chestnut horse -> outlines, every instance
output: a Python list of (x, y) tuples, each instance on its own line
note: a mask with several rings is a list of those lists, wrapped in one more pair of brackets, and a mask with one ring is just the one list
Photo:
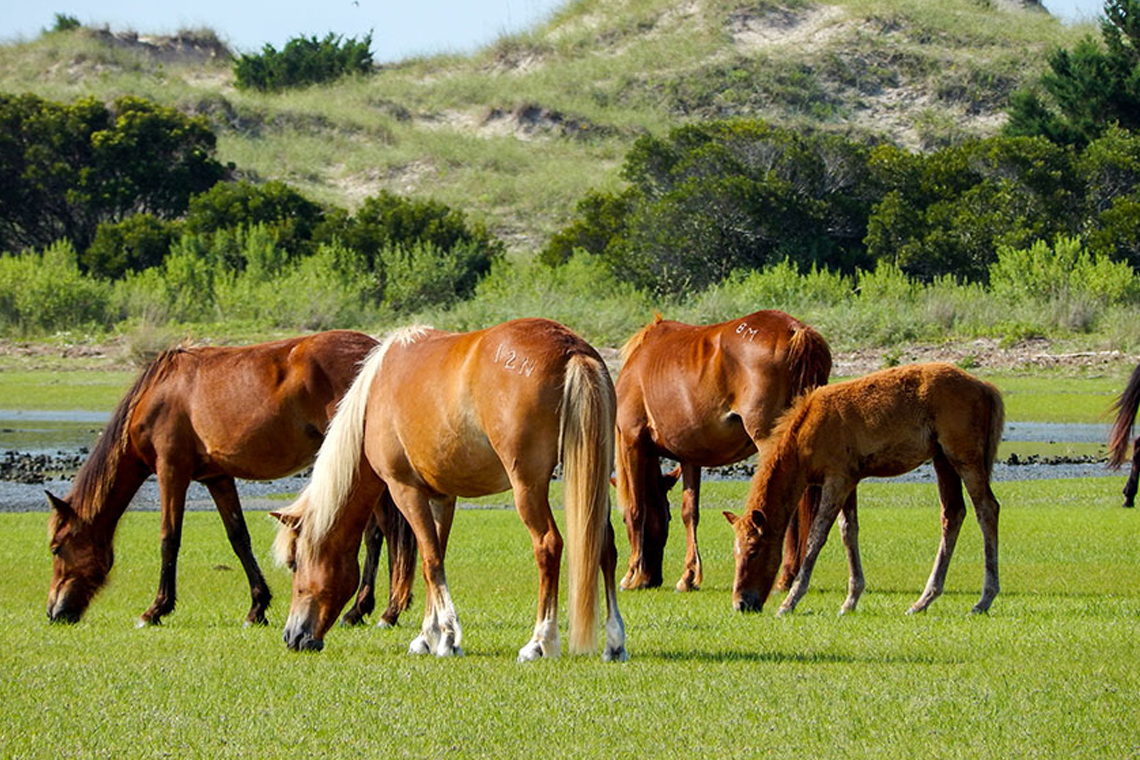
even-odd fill
[(947, 569), (966, 511), (962, 493), (963, 481), (972, 501), (984, 541), (985, 574), (981, 598), (971, 611), (986, 612), (999, 590), (997, 533), (999, 505), (990, 487), (991, 471), (1003, 430), (1004, 406), (998, 389), (949, 364), (932, 363), (889, 368), (848, 382), (818, 388), (798, 402), (781, 419), (773, 433), (770, 452), (755, 475), (743, 517), (724, 512), (734, 529), (736, 565), (732, 604), (739, 611), (760, 611), (771, 588), (780, 558), (780, 543), (794, 502), (811, 483), (822, 486), (821, 503), (811, 527), (805, 558), (779, 613), (791, 612), (807, 589), (814, 565), (837, 514), (849, 564), (848, 593), (840, 614), (854, 610), (865, 585), (859, 552), (855, 492), (861, 478), (898, 476), (933, 458), (942, 509), (942, 537), (932, 572), (924, 591), (908, 612), (922, 612), (942, 593)]
[[(77, 622), (112, 568), (114, 530), (135, 493), (150, 474), (157, 474), (161, 505), (161, 573), (157, 596), (139, 624), (156, 624), (176, 606), (176, 567), (187, 487), (192, 480), (204, 483), (215, 502), (231, 544), (248, 577), (252, 600), (246, 623), (263, 623), (271, 595), (253, 554), (234, 479), (274, 479), (294, 473), (312, 463), (338, 401), (354, 377), (359, 364), (377, 342), (365, 334), (347, 331), (334, 331), (246, 347), (183, 347), (166, 350), (147, 366), (119, 404), (64, 499), (47, 494), (53, 512), (48, 526), (54, 566), (46, 613), (51, 621)], [(394, 583), (386, 619), (390, 624), (408, 604), (415, 549), (410, 532), (398, 514), (386, 514), (381, 503), (377, 511), (390, 537), (389, 557)], [(371, 584), (362, 590), (359, 613), (369, 612)]]
[(592, 347), (562, 325), (543, 319), (521, 319), (471, 333), (449, 333), (419, 326), (396, 332), (369, 356), (338, 410), (317, 459), (311, 481), (294, 504), (276, 515), (282, 522), (273, 548), (278, 559), (294, 566), (292, 603), (283, 638), (291, 650), (317, 649), (356, 582), (358, 545), (370, 506), (386, 488), (416, 534), (426, 584), (424, 625), (410, 647), (411, 653), (461, 654), (461, 630), (443, 564), (457, 497), (474, 497), (512, 489), (517, 511), (529, 531), (539, 575), (538, 611), (532, 639), (519, 651), (519, 661), (559, 656), (558, 579), (563, 542), (549, 505), (547, 488), (560, 457), (563, 467), (569, 570), (571, 651), (588, 651), (595, 648), (598, 568), (603, 570), (607, 604), (605, 660), (625, 660), (624, 629), (616, 601), (616, 553), (609, 518), (609, 474), (613, 456), (614, 390), (604, 363)]
[(1117, 411), (1110, 433), (1108, 446), (1110, 455), (1109, 466), (1114, 469), (1120, 468), (1125, 461), (1130, 441), (1133, 446), (1133, 455), (1130, 473), (1123, 490), (1124, 500), (1123, 507), (1133, 507), (1140, 474), (1140, 438), (1132, 440), (1132, 430), (1140, 403), (1140, 364), (1133, 371), (1125, 389), (1111, 407)]
[[(698, 588), (703, 580), (698, 540), (700, 469), (736, 463), (755, 453), (780, 413), (799, 395), (828, 381), (832, 358), (826, 341), (812, 328), (782, 312), (768, 310), (711, 326), (694, 326), (657, 318), (628, 341), (621, 351), (624, 362), (616, 383), (618, 402), (616, 476), (618, 498), (623, 510), (631, 547), (628, 571), (620, 584), (625, 589), (661, 586), (663, 554), (668, 532), (669, 512), (667, 493), (680, 472), (683, 481), (682, 514), (686, 535), (684, 569), (675, 589), (685, 591)], [(793, 526), (788, 535), (786, 574), (788, 581), (795, 573), (803, 546)], [(814, 499), (806, 494), (802, 505), (803, 538), (814, 507)], [(669, 474), (661, 475), (660, 456), (677, 460), (681, 466)]]

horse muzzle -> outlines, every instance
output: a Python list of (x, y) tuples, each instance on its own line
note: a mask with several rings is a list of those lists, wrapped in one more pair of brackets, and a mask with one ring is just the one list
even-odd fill
[(83, 610), (76, 607), (66, 605), (65, 600), (60, 601), (47, 607), (47, 617), (51, 623), (73, 624), (78, 623), (82, 616)]
[(764, 601), (756, 591), (745, 591), (735, 595), (734, 594), (733, 605), (734, 610), (738, 612), (751, 613), (761, 612)]
[(287, 647), (293, 651), (322, 651), (324, 644), (322, 639), (313, 637), (311, 630), (307, 624), (288, 624), (285, 629), (283, 639)]

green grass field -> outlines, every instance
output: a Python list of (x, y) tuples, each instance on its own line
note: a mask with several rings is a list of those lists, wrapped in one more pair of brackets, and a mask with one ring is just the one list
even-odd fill
[[(761, 615), (739, 615), (730, 610), (731, 558), (721, 508), (740, 509), (745, 483), (707, 483), (702, 528), (706, 575), (704, 589), (688, 596), (665, 590), (621, 594), (632, 660), (619, 666), (584, 656), (520, 666), (513, 659), (533, 626), (536, 581), (526, 533), (510, 509), (464, 509), (457, 516), (449, 558), (449, 581), (463, 622), (466, 656), (446, 661), (404, 653), (422, 615), (422, 589), (399, 629), (333, 629), (321, 654), (291, 654), (279, 638), (288, 603), (288, 575), (262, 559), (277, 597), (268, 628), (241, 628), (248, 600), (244, 581), (215, 514), (188, 514), (181, 561), (179, 610), (161, 627), (136, 631), (132, 622), (153, 598), (158, 570), (157, 513), (129, 512), (119, 530), (112, 581), (77, 626), (50, 626), (43, 615), (50, 569), (42, 514), (0, 514), (0, 561), (9, 572), (0, 592), (0, 705), (0, 755), (7, 757), (534, 757), (549, 754), (588, 757), (1135, 757), (1140, 751), (1135, 708), (1140, 694), (1140, 528), (1140, 511), (1119, 509), (1116, 479), (1000, 483), (1002, 590), (988, 616), (968, 616), (981, 586), (980, 538), (972, 520), (964, 527), (945, 595), (920, 617), (903, 614), (924, 583), (937, 543), (938, 519), (933, 485), (868, 483), (861, 490), (862, 544), (869, 588), (856, 615), (837, 618), (846, 573), (837, 536), (826, 547), (810, 591), (792, 619), (774, 619), (775, 597)], [(264, 513), (249, 514), (255, 544), (265, 557), (274, 527)], [(666, 563), (668, 583), (680, 572), (681, 543), (675, 528)]]

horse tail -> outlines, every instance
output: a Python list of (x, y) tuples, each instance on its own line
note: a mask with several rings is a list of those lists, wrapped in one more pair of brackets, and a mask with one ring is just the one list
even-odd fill
[(341, 399), (317, 455), (310, 480), (295, 503), (283, 512), (305, 518), (305, 546), (312, 547), (323, 541), (347, 500), (354, 485), (362, 454), (364, 431), (364, 415), (371, 387), (391, 341), (389, 340), (374, 348), (362, 363), (361, 368), (349, 389)]
[(600, 360), (585, 354), (575, 354), (569, 359), (565, 373), (560, 420), (561, 455), (563, 467), (569, 569), (570, 651), (577, 653), (593, 651), (596, 645), (598, 608), (598, 575), (605, 532), (609, 519), (609, 475), (613, 464), (616, 397), (608, 371)]
[(814, 388), (827, 383), (832, 367), (832, 357), (828, 343), (815, 329), (805, 324), (800, 323), (795, 328), (786, 348), (786, 360), (791, 381), (789, 392), (789, 399), (793, 399)]
[[(796, 327), (788, 344), (786, 357), (791, 382), (789, 390), (789, 401), (793, 401), (814, 388), (827, 384), (832, 366), (832, 357), (828, 343), (814, 328), (801, 323)], [(784, 580), (788, 582), (798, 573), (806, 548), (811, 527), (820, 502), (819, 489), (808, 488), (801, 496), (796, 516), (790, 523), (790, 529), (795, 531), (795, 535), (788, 534), (785, 541)]]
[(1117, 411), (1116, 417), (1110, 431), (1108, 447), (1110, 455), (1108, 466), (1117, 470), (1125, 461), (1129, 444), (1132, 438), (1133, 426), (1140, 402), (1140, 363), (1133, 371), (1126, 387), (1111, 408)]
[(1002, 437), (1004, 425), (1004, 402), (1000, 391), (991, 384), (985, 382), (984, 386), (990, 401), (990, 422), (985, 441), (985, 472), (988, 474), (992, 473), (993, 466), (996, 460), (998, 450)]

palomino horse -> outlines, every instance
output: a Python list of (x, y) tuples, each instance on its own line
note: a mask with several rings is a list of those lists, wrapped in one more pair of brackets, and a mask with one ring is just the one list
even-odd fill
[[(231, 544), (248, 577), (252, 600), (246, 623), (263, 623), (271, 595), (253, 554), (234, 479), (275, 479), (296, 472), (313, 461), (338, 401), (351, 382), (361, 361), (378, 342), (364, 334), (347, 331), (334, 331), (246, 347), (183, 347), (164, 351), (142, 373), (118, 405), (64, 500), (48, 494), (53, 511), (49, 526), (53, 573), (46, 613), (52, 621), (77, 622), (106, 578), (113, 561), (113, 539), (116, 526), (137, 490), (151, 473), (157, 474), (161, 504), (161, 573), (157, 596), (139, 624), (156, 624), (175, 608), (176, 570), (186, 493), (191, 479), (204, 483), (216, 504)], [(399, 531), (400, 516), (384, 515), (383, 503), (377, 509), (388, 530), (394, 584), (385, 618), (390, 624), (407, 605), (415, 550), (409, 530)], [(371, 600), (362, 592), (361, 611), (370, 611)]]
[[(741, 318), (709, 326), (694, 326), (657, 318), (628, 341), (621, 352), (624, 363), (616, 383), (618, 401), (616, 483), (631, 545), (629, 568), (620, 585), (625, 589), (654, 587), (662, 584), (662, 562), (669, 521), (668, 490), (677, 480), (677, 470), (662, 476), (659, 463), (662, 456), (677, 460), (683, 482), (682, 515), (686, 533), (686, 556), (677, 591), (697, 589), (703, 580), (698, 540), (700, 468), (736, 463), (755, 453), (776, 419), (799, 394), (827, 382), (831, 367), (830, 347), (815, 330), (781, 311), (760, 311)], [(791, 529), (788, 536), (786, 578), (794, 575), (803, 546)], [(815, 500), (805, 494), (801, 534), (805, 537)]]
[(592, 348), (562, 325), (543, 319), (520, 319), (475, 332), (455, 334), (418, 326), (395, 333), (370, 355), (334, 417), (309, 483), (295, 504), (275, 515), (282, 521), (274, 548), (277, 558), (294, 566), (292, 603), (283, 638), (290, 649), (322, 649), (323, 638), (356, 584), (358, 546), (371, 503), (387, 488), (417, 535), (426, 587), (424, 625), (410, 647), (411, 653), (461, 654), (461, 630), (444, 571), (444, 558), (457, 499), (512, 490), (517, 511), (529, 531), (539, 574), (538, 612), (532, 639), (519, 651), (519, 661), (558, 656), (558, 576), (563, 543), (548, 503), (548, 486), (560, 457), (563, 465), (569, 570), (571, 651), (587, 651), (595, 647), (598, 568), (603, 570), (608, 611), (604, 660), (625, 660), (624, 629), (616, 601), (616, 553), (609, 518), (608, 478), (613, 457), (614, 390), (604, 363)]
[(1110, 453), (1109, 466), (1117, 470), (1125, 461), (1130, 441), (1133, 445), (1133, 455), (1130, 473), (1123, 490), (1124, 500), (1123, 507), (1133, 507), (1140, 474), (1140, 438), (1132, 441), (1132, 430), (1140, 402), (1140, 364), (1133, 371), (1125, 389), (1113, 405), (1117, 413), (1110, 432), (1108, 449)]
[(858, 482), (866, 476), (887, 477), (907, 472), (933, 458), (942, 508), (942, 535), (933, 570), (922, 594), (908, 612), (922, 612), (942, 593), (947, 569), (966, 511), (961, 489), (963, 481), (973, 503), (984, 542), (985, 574), (982, 595), (972, 612), (986, 612), (999, 589), (997, 533), (999, 505), (990, 487), (990, 475), (1003, 428), (1003, 402), (997, 389), (948, 364), (933, 363), (890, 368), (855, 380), (815, 389), (783, 416), (772, 434), (770, 451), (755, 475), (744, 516), (723, 513), (734, 527), (736, 568), (732, 603), (737, 610), (759, 612), (772, 586), (780, 558), (780, 543), (794, 502), (811, 483), (822, 486), (821, 503), (812, 525), (805, 557), (779, 614), (791, 612), (806, 591), (817, 556), (838, 513), (850, 571), (848, 593), (840, 612), (853, 611), (865, 585), (859, 552), (855, 492)]

